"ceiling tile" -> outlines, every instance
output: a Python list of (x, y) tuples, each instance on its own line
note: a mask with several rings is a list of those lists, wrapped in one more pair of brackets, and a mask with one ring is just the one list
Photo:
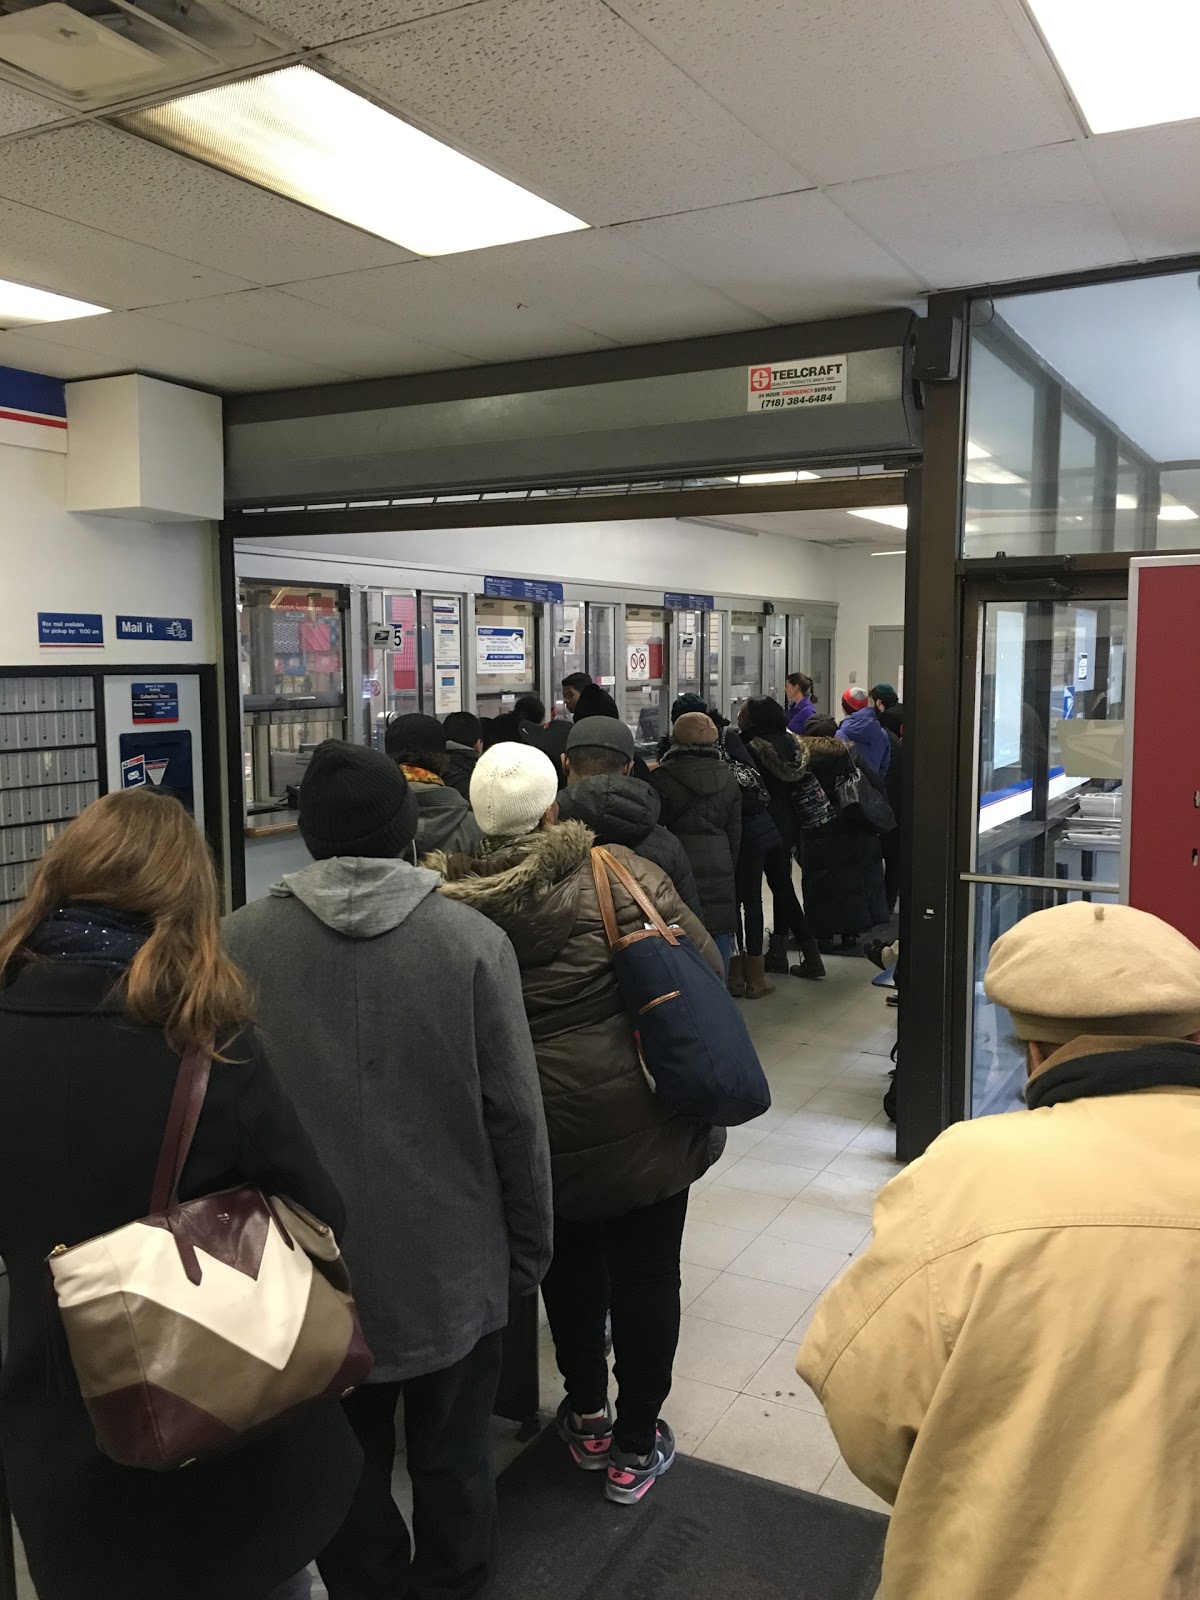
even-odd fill
[(106, 375), (128, 369), (108, 355), (69, 347), (45, 338), (38, 330), (0, 331), (0, 364), (64, 379), (78, 379)]
[(578, 352), (608, 346), (613, 342), (587, 329), (547, 315), (529, 305), (493, 293), (476, 282), (446, 271), (441, 261), (424, 262), (289, 284), (286, 292), (349, 315), (482, 361), (496, 362)]
[(148, 247), (170, 246), (175, 253), (255, 283), (270, 284), (286, 277), (317, 275), (412, 259), (400, 248), (131, 135), (92, 122), (0, 146), (0, 196), (104, 230), (119, 229), (122, 236)]
[(300, 44), (311, 47), (352, 38), (409, 22), (435, 13), (462, 9), (478, 0), (335, 0), (332, 4), (327, 0), (237, 0), (238, 9), (272, 29), (285, 34)]
[(930, 166), (1059, 141), (1078, 133), (1064, 93), (1049, 87), (996, 0), (769, 0), (609, 0), (612, 7), (789, 160), (824, 183)]
[(463, 290), (484, 290), (565, 320), (624, 344), (689, 337), (762, 325), (768, 319), (732, 301), (678, 268), (638, 248), (621, 236), (626, 230), (594, 229), (442, 258), (439, 271)]
[(1083, 150), (1091, 170), (1138, 256), (1147, 259), (1200, 250), (1200, 187), (1195, 179), (1200, 168), (1200, 124), (1194, 122), (1111, 134), (1088, 140)]
[(60, 106), (0, 81), (0, 137), (26, 131), (66, 120), (68, 113)]
[(0, 276), (118, 309), (130, 309), (194, 295), (217, 294), (247, 286), (244, 280), (42, 211), (0, 199)]
[(802, 192), (627, 225), (617, 230), (622, 237), (689, 272), (737, 302), (749, 306), (776, 322), (800, 321), (909, 301), (922, 287), (917, 277), (878, 245), (819, 191)]
[(598, 0), (484, 0), (463, 10), (417, 22), (392, 37), (328, 51), (330, 60), (384, 96), (393, 106), (551, 201), (595, 225), (800, 188), (807, 180)]
[(1076, 145), (1066, 144), (928, 171), (837, 186), (828, 191), (833, 200), (913, 267), (932, 288), (952, 288), (1078, 269), (1130, 259), (1131, 249)]
[(154, 308), (156, 318), (205, 333), (212, 333), (301, 361), (311, 361), (362, 376), (428, 371), (463, 364), (464, 357), (395, 332), (390, 332), (275, 289), (258, 289)]
[(88, 354), (110, 356), (111, 370), (140, 372), (220, 390), (232, 391), (335, 382), (352, 375), (346, 370), (288, 359), (238, 343), (164, 322), (147, 312), (127, 312), (55, 323), (44, 341)]

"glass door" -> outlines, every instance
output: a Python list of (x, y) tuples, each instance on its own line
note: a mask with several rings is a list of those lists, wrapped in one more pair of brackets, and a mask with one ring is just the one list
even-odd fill
[(542, 606), (531, 602), (478, 597), (475, 602), (474, 644), (476, 679), (476, 712), (479, 717), (491, 719), (511, 711), (520, 695), (536, 692), (539, 677), (538, 646)]
[(674, 697), (689, 693), (704, 698), (705, 690), (703, 675), (703, 642), (702, 633), (704, 613), (688, 610), (675, 610), (671, 614), (672, 637), (674, 641)]
[(551, 646), (552, 660), (551, 683), (551, 714), (553, 718), (561, 718), (569, 715), (563, 696), (562, 685), (564, 678), (574, 673), (587, 671), (587, 636), (585, 619), (586, 607), (583, 601), (554, 603), (551, 612)]
[(659, 739), (666, 730), (665, 719), (669, 711), (663, 704), (666, 675), (666, 612), (661, 608), (627, 606), (626, 611), (624, 716), (633, 733), (640, 754), (649, 756), (656, 755)]
[(731, 617), (730, 683), (731, 701), (731, 718), (736, 719), (739, 708), (744, 701), (762, 694), (763, 672), (763, 618), (760, 614), (734, 612)]
[(1093, 580), (1091, 592), (1020, 599), (982, 582), (968, 590), (968, 659), (975, 665), (976, 707), (972, 769), (962, 832), (970, 854), (960, 877), (971, 935), (966, 977), (967, 1076), (964, 1115), (977, 1116), (1019, 1108), (1026, 1075), (1023, 1048), (1013, 1040), (1010, 1020), (983, 994), (983, 977), (993, 942), (1026, 915), (1069, 900), (1115, 902), (1121, 893), (1121, 796), (1124, 755), (1125, 668), (1128, 614), (1122, 580)]

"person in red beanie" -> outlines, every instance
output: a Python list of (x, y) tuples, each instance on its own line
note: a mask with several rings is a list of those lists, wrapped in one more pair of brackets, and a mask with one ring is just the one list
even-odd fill
[(846, 717), (838, 729), (836, 737), (843, 742), (854, 746), (864, 761), (881, 777), (886, 776), (891, 759), (891, 747), (886, 731), (880, 723), (866, 691), (859, 686), (851, 686), (844, 692), (841, 702)]

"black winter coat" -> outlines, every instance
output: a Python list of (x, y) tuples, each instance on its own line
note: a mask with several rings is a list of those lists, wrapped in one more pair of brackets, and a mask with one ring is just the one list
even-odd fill
[(623, 845), (660, 868), (672, 881), (682, 902), (698, 919), (703, 920), (698, 889), (689, 859), (679, 840), (659, 822), (661, 801), (652, 786), (630, 776), (592, 776), (572, 783), (560, 797), (560, 821), (581, 821), (593, 834), (598, 845)]
[(662, 804), (664, 822), (686, 851), (696, 879), (705, 927), (713, 934), (733, 933), (738, 926), (735, 870), (742, 834), (742, 792), (733, 773), (716, 746), (674, 746), (651, 776)]
[[(805, 912), (813, 937), (825, 939), (843, 935), (858, 936), (890, 920), (886, 898), (880, 837), (837, 816), (820, 830), (803, 832), (800, 847)], [(883, 780), (851, 747), (833, 738), (803, 738), (801, 742), (809, 766), (832, 801), (839, 780), (855, 766), (882, 795), (886, 792)]]
[[(100, 1454), (80, 1398), (48, 1288), (47, 1256), (58, 1243), (75, 1244), (145, 1215), (179, 1060), (157, 1030), (131, 1026), (107, 998), (108, 970), (54, 959), (25, 966), (0, 995), (0, 1250), (11, 1278), (10, 1340), (0, 1377), (0, 1440), (9, 1491), (40, 1600), (261, 1600), (319, 1553), (344, 1520), (360, 1473), (361, 1454), (339, 1406), (322, 1404), (284, 1428), (225, 1456), (169, 1474), (120, 1467)], [(293, 1197), (342, 1232), (342, 1204), (254, 1037), (243, 1035), (228, 1052), (236, 1064), (216, 1063), (181, 1188), (184, 1200), (248, 1181)]]
[(766, 786), (769, 796), (769, 812), (785, 848), (789, 854), (796, 848), (799, 838), (793, 796), (795, 788), (803, 775), (803, 758), (797, 742), (789, 733), (771, 735), (753, 735), (749, 743), (749, 750)]
[(470, 781), (480, 756), (472, 747), (448, 741), (447, 748), (449, 765), (443, 776), (443, 783), (457, 792), (470, 803)]
[(594, 716), (602, 716), (620, 720), (620, 713), (614, 698), (600, 685), (593, 683), (583, 689), (572, 714), (575, 723)]

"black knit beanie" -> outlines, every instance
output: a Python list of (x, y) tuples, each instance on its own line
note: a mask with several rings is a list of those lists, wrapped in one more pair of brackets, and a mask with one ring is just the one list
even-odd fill
[(396, 858), (405, 853), (415, 841), (418, 824), (418, 802), (398, 766), (379, 751), (329, 739), (315, 749), (299, 790), (299, 830), (311, 855), (318, 861), (338, 856)]
[(443, 725), (431, 716), (413, 713), (396, 716), (387, 726), (385, 734), (385, 749), (388, 755), (407, 753), (429, 756), (445, 753), (447, 746), (447, 736)]

